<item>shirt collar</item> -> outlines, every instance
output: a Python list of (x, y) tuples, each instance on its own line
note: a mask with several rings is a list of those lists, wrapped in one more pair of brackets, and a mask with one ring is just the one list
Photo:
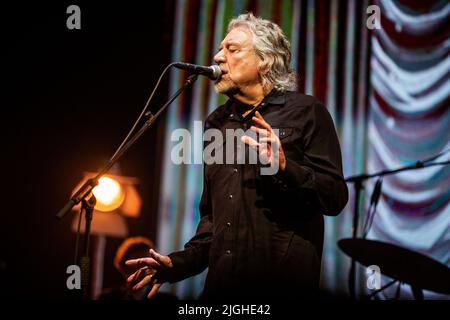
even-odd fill
[(286, 103), (286, 92), (282, 91), (279, 91), (275, 89), (272, 89), (270, 93), (264, 97), (263, 102), (268, 103), (266, 104), (282, 105)]
[[(270, 93), (265, 96), (258, 107), (244, 118), (240, 117), (239, 104), (241, 107), (245, 105), (241, 102), (233, 98), (229, 99), (226, 104), (232, 108), (226, 108), (226, 113), (228, 114), (228, 118), (232, 120), (243, 121), (241, 120), (246, 120), (250, 117), (252, 117), (255, 111), (265, 107), (268, 105), (278, 105), (283, 106), (286, 102), (286, 92), (272, 89)], [(251, 106), (247, 106), (250, 108)]]
[[(260, 104), (264, 104), (265, 105), (267, 104), (282, 105), (286, 103), (286, 92), (284, 91), (279, 91), (275, 89), (272, 89), (269, 94), (267, 94), (261, 102)], [(231, 104), (244, 105), (243, 103), (233, 98), (230, 98), (226, 103)], [(250, 108), (254, 106), (248, 106)]]

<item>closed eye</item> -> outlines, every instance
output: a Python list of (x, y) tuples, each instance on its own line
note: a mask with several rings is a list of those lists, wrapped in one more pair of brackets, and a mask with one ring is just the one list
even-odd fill
[(228, 46), (228, 51), (232, 53), (240, 51), (239, 50), (239, 48), (235, 46), (230, 46), (229, 48)]

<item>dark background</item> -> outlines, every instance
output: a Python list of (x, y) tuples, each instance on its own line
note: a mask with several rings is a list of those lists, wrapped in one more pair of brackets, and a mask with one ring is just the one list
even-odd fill
[[(7, 148), (2, 153), (2, 205), (0, 261), (0, 295), (17, 298), (74, 298), (74, 294), (66, 289), (66, 267), (74, 262), (75, 235), (70, 229), (73, 213), (62, 221), (57, 221), (54, 216), (67, 201), (73, 188), (81, 179), (84, 171), (96, 171), (111, 156), (138, 116), (164, 67), (170, 62), (173, 18), (173, 1), (150, 1), (146, 4), (122, 2), (117, 4), (84, 2), (77, 1), (51, 4), (29, 3), (2, 5), (1, 16), (2, 133)], [(147, 131), (141, 140), (119, 162), (121, 175), (139, 177), (138, 190), (143, 199), (142, 213), (138, 219), (127, 219), (131, 235), (145, 235), (155, 240), (156, 232), (160, 159), (163, 143), (164, 118), (160, 118), (156, 126)], [(104, 287), (112, 286), (120, 283), (120, 276), (111, 265), (115, 248), (121, 243), (120, 239), (108, 238), (105, 259)], [(81, 30), (68, 30), (66, 26), (67, 6), (77, 4), (81, 9)], [(167, 98), (167, 77), (157, 94), (151, 109), (156, 110)]]

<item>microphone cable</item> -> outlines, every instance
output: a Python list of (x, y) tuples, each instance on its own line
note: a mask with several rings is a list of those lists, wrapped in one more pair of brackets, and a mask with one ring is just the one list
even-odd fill
[(172, 67), (175, 63), (176, 62), (172, 62), (164, 69), (159, 78), (154, 88), (143, 109), (139, 116), (130, 130), (122, 142), (116, 150), (112, 157), (111, 157), (109, 161), (112, 162), (117, 155), (128, 141), (130, 137), (136, 128), (136, 127), (146, 113), (146, 111), (157, 89), (158, 88), (163, 77), (166, 73), (170, 67)]

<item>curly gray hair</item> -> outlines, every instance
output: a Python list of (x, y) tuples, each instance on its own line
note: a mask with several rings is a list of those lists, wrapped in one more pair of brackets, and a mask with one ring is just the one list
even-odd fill
[(261, 61), (259, 74), (262, 80), (263, 89), (272, 87), (280, 91), (295, 90), (297, 86), (296, 75), (290, 67), (291, 57), (290, 44), (280, 27), (271, 21), (256, 17), (251, 13), (240, 15), (229, 22), (227, 32), (228, 33), (233, 29), (239, 27), (245, 27), (252, 33), (253, 39), (253, 43), (255, 52)]

